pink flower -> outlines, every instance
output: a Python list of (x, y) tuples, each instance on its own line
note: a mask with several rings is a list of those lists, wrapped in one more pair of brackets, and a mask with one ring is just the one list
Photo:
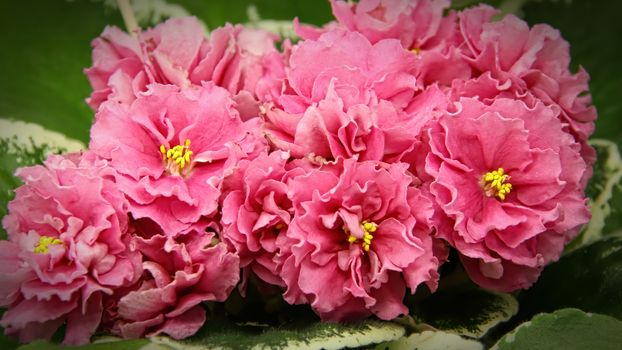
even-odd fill
[(324, 29), (318, 29), (308, 26), (300, 25), (296, 19), (294, 24), (298, 34), (305, 39), (316, 40), (323, 33), (341, 27), (353, 32), (358, 32), (363, 35), (373, 44), (384, 39), (399, 39), (403, 46), (408, 49), (415, 49), (420, 50), (424, 47), (428, 47), (430, 43), (438, 44), (437, 35), (443, 31), (444, 24), (443, 11), (451, 5), (449, 0), (363, 0), (356, 3), (337, 0), (330, 0), (333, 13), (337, 20), (337, 23), (332, 22), (326, 25)]
[(128, 197), (133, 218), (150, 218), (160, 225), (167, 235), (174, 235), (186, 229), (203, 217), (214, 214), (217, 208), (221, 181), (227, 170), (234, 166), (239, 158), (259, 152), (264, 146), (255, 135), (257, 126), (256, 119), (242, 122), (227, 91), (210, 83), (200, 87), (181, 88), (171, 85), (151, 85), (149, 90), (140, 96), (129, 106), (110, 103), (102, 105), (96, 116), (96, 121), (92, 128), (90, 148), (103, 158), (110, 160), (110, 165), (118, 171), (118, 186)]
[(286, 83), (286, 72), (291, 54), (292, 49), (292, 45), (290, 41), (286, 39), (281, 43), (282, 51), (269, 52), (262, 56), (261, 63), (263, 70), (262, 76), (257, 82), (255, 86), (255, 94), (257, 99), (260, 103), (260, 111), (262, 104), (269, 102), (276, 102), (288, 87)]
[(580, 147), (564, 129), (558, 118), (559, 110), (540, 103), (530, 108), (522, 102), (511, 99), (499, 98), (487, 105), (475, 99), (462, 98), (457, 113), (442, 117), (428, 132), (430, 151), (424, 168), (434, 179), (429, 188), (445, 218), (438, 225), (450, 229), (441, 229), (439, 235), (457, 249), (470, 277), (483, 287), (506, 291), (529, 287), (537, 278), (544, 265), (559, 258), (565, 244), (577, 234), (582, 225), (589, 221), (590, 215), (583, 192), (581, 181), (586, 165), (579, 153)]
[(183, 88), (192, 85), (200, 85), (204, 81), (210, 81), (229, 90), (236, 98), (245, 117), (250, 117), (258, 113), (256, 87), (261, 82), (259, 93), (265, 94), (266, 85), (274, 84), (271, 77), (263, 77), (280, 58), (274, 43), (279, 37), (262, 30), (229, 25), (213, 30), (208, 40), (202, 26), (196, 18), (192, 17), (172, 18), (152, 29), (136, 33), (135, 38), (114, 27), (107, 27), (100, 37), (93, 41), (93, 66), (85, 71), (94, 90), (88, 101), (92, 108), (97, 110), (102, 102), (109, 100), (127, 104), (134, 100), (139, 93), (145, 91), (149, 83), (173, 84)]
[(224, 301), (237, 283), (239, 279), (239, 260), (237, 256), (228, 252), (224, 244), (216, 242), (214, 233), (206, 231), (205, 225), (198, 225), (185, 234), (173, 237), (141, 231), (140, 225), (133, 243), (135, 249), (142, 252), (144, 259), (143, 265), (145, 272), (140, 282), (130, 291), (118, 300), (112, 333), (127, 338), (133, 338), (166, 334), (176, 339), (181, 339), (191, 336), (202, 326), (206, 319), (205, 310), (200, 303), (207, 301)]
[(450, 85), (453, 79), (461, 79), (470, 77), (471, 68), (460, 54), (458, 36), (457, 15), (453, 10), (443, 17), (443, 12), (450, 6), (448, 0), (365, 0), (357, 2), (335, 0), (331, 0), (332, 11), (338, 22), (331, 22), (320, 29), (300, 24), (295, 19), (294, 26), (298, 35), (305, 39), (317, 40), (323, 33), (341, 28), (362, 34), (373, 44), (385, 39), (398, 39), (405, 49), (409, 50), (415, 61), (415, 67), (412, 73), (416, 76), (418, 88), (424, 88), (432, 84)]
[[(233, 63), (229, 69), (231, 73), (224, 79), (228, 84), (224, 85), (232, 94), (244, 92), (254, 99), (261, 101), (272, 98), (276, 93), (269, 90), (280, 90), (284, 73), (284, 56), (275, 48), (275, 41), (280, 40), (277, 35), (261, 29), (247, 28), (239, 25), (234, 27), (224, 27), (231, 31), (230, 35), (234, 36), (237, 50), (237, 68)], [(285, 43), (286, 54), (289, 43)], [(253, 115), (257, 115), (258, 109), (257, 109)], [(241, 97), (235, 100), (239, 101)]]
[(415, 58), (409, 52), (405, 51), (397, 40), (384, 40), (373, 45), (361, 34), (339, 30), (324, 33), (318, 40), (305, 40), (293, 48), (289, 61), (289, 70), (287, 74), (287, 81), (291, 89), (282, 95), (278, 102), (287, 111), (291, 113), (301, 112), (310, 105), (323, 99), (327, 94), (329, 85), (334, 81), (335, 90), (347, 106), (361, 103), (366, 104), (376, 99), (385, 99), (402, 106), (408, 103), (414, 94), (415, 79), (408, 71), (413, 67)]
[(302, 167), (288, 167), (286, 163), (290, 155), (284, 152), (277, 151), (267, 155), (261, 155), (252, 161), (244, 160), (240, 161), (237, 168), (232, 175), (225, 180), (224, 189), (227, 193), (223, 200), (221, 221), (223, 225), (221, 237), (236, 253), (240, 258), (240, 263), (244, 273), (244, 284), (251, 272), (267, 283), (283, 287), (285, 286), (280, 277), (279, 243), (280, 239), (285, 233), (290, 222), (293, 209), (288, 194), (287, 180), (305, 172)]
[(270, 90), (279, 90), (282, 84), (282, 77), (279, 72), (283, 69), (283, 58), (276, 48), (274, 43), (280, 39), (277, 35), (260, 29), (246, 28), (240, 25), (233, 26), (228, 24), (223, 27), (213, 30), (210, 35), (210, 41), (203, 44), (199, 53), (199, 63), (189, 76), (189, 80), (192, 84), (200, 85), (202, 81), (213, 81), (216, 85), (224, 87), (233, 95), (243, 120), (257, 116), (259, 112), (259, 102), (275, 94)]
[(505, 16), (501, 21), (490, 20), (498, 11), (486, 5), (466, 10), (459, 14), (460, 33), (464, 42), (461, 46), (464, 57), (474, 69), (474, 78), (488, 73), (492, 79), (499, 81), (496, 85), (501, 90), (506, 90), (527, 101), (536, 99), (548, 104), (561, 107), (560, 119), (569, 126), (570, 131), (582, 147), (581, 153), (590, 166), (595, 158), (594, 150), (587, 144), (587, 139), (592, 133), (597, 115), (589, 94), (585, 94), (588, 90), (589, 75), (582, 67), (574, 74), (569, 71), (570, 58), (569, 45), (561, 36), (558, 30), (544, 24), (538, 24), (530, 28), (526, 22), (512, 15)]
[[(436, 87), (432, 86), (415, 97), (406, 109), (399, 109), (387, 100), (381, 100), (371, 105), (359, 104), (347, 107), (335, 90), (334, 83), (330, 84), (327, 95), (322, 101), (307, 108), (295, 125), (292, 137), (274, 129), (267, 134), (269, 140), (277, 148), (290, 151), (293, 157), (320, 157), (326, 160), (333, 160), (339, 157), (346, 158), (356, 156), (361, 160), (381, 160), (386, 162), (399, 161), (404, 154), (412, 150), (414, 141), (418, 139), (423, 126), (430, 120), (442, 113), (447, 105), (447, 96)], [(285, 125), (281, 123), (288, 115), (277, 109), (267, 111), (267, 117), (272, 118), (270, 126)]]
[(93, 50), (92, 55), (93, 66), (84, 71), (89, 81), (93, 91), (87, 102), (93, 110), (97, 110), (102, 103), (108, 100), (126, 104), (131, 103), (139, 92), (144, 90), (149, 80), (143, 64), (140, 45), (136, 39), (114, 26), (107, 26), (100, 37), (92, 41)]
[(435, 110), (444, 108), (446, 97), (435, 85), (416, 95), (415, 77), (409, 72), (414, 66), (416, 57), (403, 49), (397, 40), (384, 40), (373, 45), (359, 33), (336, 30), (323, 34), (317, 41), (307, 40), (293, 48), (289, 63), (290, 68), (287, 73), (288, 88), (275, 104), (266, 105), (264, 111), (266, 122), (266, 135), (275, 148), (290, 151), (293, 157), (317, 156), (329, 159), (358, 155), (360, 160), (375, 160), (392, 161), (399, 160), (402, 154), (408, 151), (424, 123), (432, 117)]
[(414, 57), (404, 50), (397, 40), (384, 40), (372, 45), (365, 37), (358, 33), (335, 30), (324, 34), (317, 41), (305, 40), (293, 48), (289, 63), (290, 69), (286, 79), (296, 94), (282, 96), (279, 102), (287, 110), (294, 112), (290, 106), (307, 106), (324, 98), (328, 92), (328, 86), (334, 81), (335, 89), (347, 107), (357, 104), (367, 104), (378, 99), (384, 99), (403, 107), (408, 103), (414, 94), (415, 79), (409, 71), (414, 63)]
[(417, 180), (406, 174), (407, 164), (399, 163), (389, 164), (369, 161), (358, 163), (355, 159), (339, 160), (337, 165), (328, 165), (290, 180), (290, 190), (295, 212), (286, 234), (289, 242), (283, 249), (287, 257), (280, 273), (288, 288), (284, 296), (289, 303), (310, 303), (312, 308), (325, 320), (353, 320), (374, 314), (383, 319), (389, 320), (409, 311), (402, 303), (407, 286), (413, 293), (420, 284), (425, 282), (432, 291), (437, 287), (439, 259), (434, 255), (432, 232), (429, 221), (432, 215), (432, 204), (415, 185)]
[(416, 48), (420, 50), (435, 38), (443, 21), (443, 11), (451, 5), (449, 0), (363, 0), (355, 4), (337, 0), (331, 0), (332, 11), (339, 23), (351, 31), (357, 31), (364, 35), (370, 42), (375, 43), (381, 40), (394, 38), (399, 40), (405, 48), (411, 49)]
[(43, 166), (36, 166), (18, 169), (17, 174), (25, 183), (17, 189), (15, 199), (9, 203), (9, 213), (2, 221), (10, 240), (0, 242), (0, 306), (8, 307), (0, 322), (7, 335), (17, 335), (22, 342), (28, 342), (38, 339), (48, 339), (66, 322), (64, 344), (87, 344), (99, 325), (102, 317), (102, 299), (119, 288), (130, 285), (137, 280), (142, 272), (140, 254), (129, 250), (127, 246), (128, 236), (127, 202), (116, 186), (114, 171), (107, 166), (107, 162), (96, 158), (91, 152), (82, 155), (50, 156)]

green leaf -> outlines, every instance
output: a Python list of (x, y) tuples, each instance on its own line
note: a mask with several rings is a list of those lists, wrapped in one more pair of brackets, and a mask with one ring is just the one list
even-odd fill
[(518, 303), (512, 295), (471, 288), (454, 288), (441, 290), (415, 304), (413, 313), (416, 320), (441, 330), (472, 338), (481, 338), (492, 328), (500, 323), (508, 320), (518, 312)]
[(616, 143), (608, 140), (595, 139), (590, 141), (591, 145), (597, 150), (598, 157), (597, 161), (593, 168), (594, 172), (586, 190), (586, 193), (590, 200), (590, 207), (592, 215), (591, 219), (582, 232), (566, 249), (571, 250), (599, 239), (606, 233), (605, 230), (606, 223), (612, 212), (612, 200), (619, 191), (620, 182), (622, 178), (622, 158), (618, 147)]
[[(12, 350), (16, 349), (19, 345), (19, 343), (15, 340), (5, 335), (1, 328), (0, 329), (0, 349), (5, 350)], [(0, 318), (1, 318), (5, 311), (5, 310), (0, 309)]]
[(17, 348), (17, 350), (93, 350), (168, 350), (168, 348), (151, 343), (146, 339), (136, 339), (132, 340), (124, 340), (96, 343), (81, 346), (69, 347), (45, 341), (35, 341)]
[(395, 323), (371, 320), (350, 324), (339, 324), (324, 322), (309, 323), (297, 326), (289, 325), (284, 325), (280, 327), (271, 327), (265, 324), (251, 323), (231, 325), (221, 320), (210, 320), (203, 328), (200, 334), (188, 340), (178, 341), (165, 337), (157, 337), (151, 338), (152, 342), (176, 349), (272, 349), (340, 349), (346, 347), (357, 347), (380, 343), (397, 339), (405, 335), (405, 328)]
[(438, 331), (424, 331), (420, 333), (414, 333), (406, 337), (403, 337), (397, 340), (380, 344), (373, 348), (375, 350), (410, 350), (414, 349), (421, 350), (446, 350), (450, 349), (471, 350), (483, 350), (483, 344), (471, 339), (467, 339), (455, 334)]
[(540, 312), (547, 312), (566, 307), (575, 307), (586, 311), (606, 314), (622, 319), (622, 237), (612, 236), (578, 249), (564, 256), (557, 262), (546, 267), (536, 284), (519, 295), (521, 310), (519, 316), (522, 321), (528, 319), (533, 315)]
[[(130, 3), (135, 17), (139, 25), (144, 28), (152, 26), (164, 21), (168, 18), (173, 17), (179, 17), (192, 15), (182, 6), (178, 4), (170, 3), (165, 0), (131, 0)], [(116, 11), (118, 11), (118, 5), (116, 0), (109, 0), (104, 3)]]
[(3, 153), (13, 154), (17, 157), (16, 161), (21, 166), (41, 163), (48, 155), (53, 153), (72, 152), (80, 151), (85, 149), (86, 145), (80, 141), (69, 138), (60, 133), (50, 130), (48, 130), (37, 124), (21, 121), (0, 118), (0, 140), (3, 140), (6, 145), (3, 149)]
[(563, 309), (550, 314), (539, 314), (530, 321), (522, 324), (513, 331), (507, 334), (496, 343), (492, 350), (518, 350), (557, 349), (572, 350), (597, 349), (602, 350), (619, 349), (622, 342), (622, 322), (612, 317), (604, 315), (587, 313), (577, 309)]
[(70, 137), (87, 142), (93, 113), (83, 100), (90, 95), (91, 89), (82, 69), (91, 65), (91, 49), (90, 42), (99, 35), (107, 24), (121, 25), (122, 21), (118, 11), (106, 10), (102, 2), (54, 0), (25, 0), (21, 1), (0, 1), (0, 32), (4, 33), (0, 53), (0, 116), (36, 123), (48, 129), (58, 131)]
[(321, 25), (334, 19), (330, 9), (330, 5), (328, 1), (309, 1), (304, 0), (284, 1), (262, 0), (238, 0), (234, 2), (220, 1), (173, 0), (169, 0), (169, 3), (175, 3), (181, 5), (192, 14), (203, 20), (208, 27), (212, 28), (223, 25), (227, 22), (232, 23), (244, 23), (249, 21), (248, 14), (248, 8), (253, 5), (261, 17), (265, 19), (292, 21), (294, 17), (299, 17), (301, 22)]

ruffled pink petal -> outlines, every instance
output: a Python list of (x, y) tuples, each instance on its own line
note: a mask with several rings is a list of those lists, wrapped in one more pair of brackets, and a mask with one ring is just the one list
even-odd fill
[(1, 327), (23, 328), (32, 322), (44, 322), (56, 319), (60, 317), (64, 317), (77, 307), (77, 298), (67, 301), (63, 301), (58, 298), (51, 298), (50, 300), (40, 301), (33, 299), (22, 300), (5, 312), (0, 323)]
[(78, 309), (69, 314), (63, 343), (69, 345), (79, 345), (89, 343), (91, 337), (95, 332), (99, 325), (101, 320), (103, 310), (101, 293), (98, 293), (89, 298), (85, 311)]
[(184, 339), (196, 333), (206, 321), (206, 314), (204, 308), (197, 306), (178, 316), (166, 320), (160, 329), (155, 332), (149, 334), (148, 336), (153, 336), (164, 333), (175, 339)]

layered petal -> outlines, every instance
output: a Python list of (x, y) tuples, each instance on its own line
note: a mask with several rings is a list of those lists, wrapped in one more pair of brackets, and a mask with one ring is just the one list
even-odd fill
[(185, 338), (195, 333), (205, 322), (205, 311), (199, 304), (208, 301), (224, 301), (239, 280), (239, 257), (229, 252), (223, 243), (216, 243), (214, 232), (206, 232), (205, 227), (198, 226), (176, 237), (169, 237), (159, 234), (149, 234), (148, 225), (139, 225), (134, 240), (135, 248), (145, 253), (143, 264), (146, 274), (141, 281), (119, 298), (115, 306), (116, 311), (111, 331), (115, 334), (128, 338), (166, 334), (177, 339)]
[(67, 322), (64, 342), (68, 344), (87, 344), (102, 320), (102, 296), (137, 282), (142, 272), (140, 253), (131, 250), (128, 244), (128, 204), (116, 183), (116, 172), (108, 166), (108, 162), (99, 158), (92, 152), (82, 154), (72, 154), (65, 156), (50, 156), (43, 165), (18, 169), (17, 175), (24, 181), (24, 185), (17, 189), (15, 199), (9, 203), (9, 214), (3, 219), (3, 224), (9, 235), (9, 241), (0, 242), (0, 256), (2, 260), (0, 302), (9, 309), (0, 321), (9, 334), (17, 334), (23, 342), (41, 338), (48, 339), (63, 322)]
[(441, 118), (428, 131), (430, 153), (425, 160), (425, 171), (434, 179), (429, 188), (442, 214), (435, 215), (440, 235), (458, 250), (467, 271), (474, 281), (484, 287), (506, 291), (529, 287), (537, 278), (544, 265), (559, 258), (565, 243), (573, 237), (582, 225), (589, 221), (589, 212), (583, 192), (582, 178), (587, 166), (579, 154), (580, 146), (565, 130), (558, 117), (559, 110), (539, 103), (532, 108), (516, 99), (498, 98), (488, 104), (473, 98), (461, 98), (459, 112)]
[[(312, 308), (325, 320), (354, 320), (374, 314), (383, 319), (392, 319), (408, 311), (402, 302), (407, 285), (413, 293), (421, 283), (427, 283), (434, 290), (438, 279), (437, 269), (440, 262), (434, 254), (432, 233), (430, 223), (432, 203), (422, 195), (419, 189), (413, 186), (414, 179), (405, 173), (407, 165), (398, 163), (390, 164), (372, 161), (357, 162), (352, 158), (311, 171), (306, 175), (294, 178), (290, 183), (293, 191), (294, 215), (286, 234), (288, 240), (282, 249), (286, 258), (283, 264), (281, 275), (287, 287), (284, 297), (289, 303), (310, 303)], [(307, 188), (325, 181), (332, 172), (338, 175), (337, 181), (326, 187)]]
[(210, 83), (203, 86), (183, 89), (170, 85), (152, 85), (147, 93), (141, 96), (127, 108), (104, 105), (98, 113), (92, 130), (90, 147), (101, 156), (110, 160), (110, 165), (118, 171), (118, 183), (121, 190), (127, 195), (134, 218), (149, 218), (161, 226), (165, 233), (173, 235), (188, 228), (203, 217), (214, 214), (217, 208), (221, 181), (227, 171), (234, 166), (240, 158), (259, 153), (265, 147), (260, 139), (250, 132), (246, 123), (242, 122), (237, 111), (233, 107), (234, 102), (227, 91)]

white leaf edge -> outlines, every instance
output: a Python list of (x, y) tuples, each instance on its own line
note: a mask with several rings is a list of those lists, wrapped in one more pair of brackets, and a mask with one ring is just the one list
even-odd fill
[[(398, 339), (404, 336), (405, 332), (405, 328), (397, 324), (388, 322), (377, 326), (369, 326), (372, 328), (367, 330), (349, 331), (344, 332), (337, 336), (319, 337), (302, 341), (294, 340), (290, 341), (283, 347), (278, 349), (314, 350), (318, 349), (333, 350), (357, 347), (386, 342)], [(157, 336), (149, 339), (153, 342), (159, 345), (163, 345), (175, 350), (206, 350), (229, 349), (228, 347), (212, 346), (208, 344), (196, 345), (177, 341), (167, 337)], [(258, 350), (267, 348), (265, 344), (258, 344), (251, 348)]]
[(250, 28), (255, 28), (265, 30), (279, 35), (283, 38), (293, 39), (291, 40), (299, 39), (294, 29), (292, 21), (284, 20), (272, 20), (262, 19), (259, 14), (256, 6), (252, 4), (248, 6), (246, 11), (248, 19), (248, 22), (243, 25)]
[(397, 340), (377, 345), (373, 350), (411, 350), (415, 349), (420, 350), (447, 350), (451, 349), (468, 350), (483, 350), (484, 348), (483, 344), (475, 340), (464, 338), (456, 334), (440, 331), (424, 331), (420, 333), (414, 333), (407, 337), (403, 337)]
[(504, 344), (508, 344), (513, 342), (517, 334), (522, 330), (530, 327), (534, 318), (539, 316), (543, 314), (538, 314), (531, 320), (524, 322), (511, 331), (506, 334), (494, 344), (492, 348), (489, 350), (498, 350), (500, 345)]
[[(131, 5), (134, 15), (139, 23), (152, 25), (156, 25), (166, 18), (192, 16), (184, 7), (179, 4), (171, 4), (164, 0), (131, 0)], [(284, 20), (261, 19), (256, 6), (252, 4), (247, 7), (246, 12), (248, 18), (248, 22), (243, 24), (245, 27), (252, 28), (262, 29), (279, 35), (283, 38), (297, 40), (298, 37), (294, 30), (292, 21)], [(104, 6), (114, 10), (118, 10), (117, 0), (104, 0)], [(204, 22), (199, 20), (208, 35), (209, 29)]]
[(605, 169), (605, 176), (606, 180), (603, 188), (596, 198), (592, 199), (589, 204), (592, 214), (592, 218), (581, 234), (579, 244), (577, 247), (582, 246), (595, 241), (602, 237), (604, 228), (606, 223), (606, 219), (611, 213), (611, 206), (609, 202), (613, 196), (613, 192), (616, 186), (619, 186), (622, 179), (622, 158), (618, 147), (616, 143), (612, 141), (604, 139), (593, 139), (589, 141), (592, 146), (607, 148), (607, 157), (604, 161)]
[[(68, 152), (75, 152), (86, 149), (86, 146), (80, 141), (68, 137), (58, 132), (46, 129), (39, 124), (4, 118), (0, 118), (0, 139), (4, 139), (11, 140), (20, 145), (21, 148), (31, 152), (33, 145), (46, 145), (49, 153), (63, 149)], [(13, 155), (16, 150), (9, 148), (8, 152)]]
[[(90, 345), (99, 345), (108, 344), (110, 349), (114, 349), (115, 343), (128, 341), (129, 340), (141, 340), (139, 339), (124, 339), (116, 336), (108, 335), (104, 335), (102, 336), (98, 336), (93, 338)], [(165, 345), (153, 343), (154, 342), (150, 342), (137, 349), (140, 350), (171, 350), (173, 349)]]
[[(537, 326), (539, 322), (544, 322), (543, 320), (551, 319), (555, 320), (562, 319), (567, 319), (573, 322), (573, 319), (580, 318), (588, 319), (593, 317), (594, 313), (588, 312), (575, 308), (563, 308), (550, 313), (540, 313), (533, 316), (531, 320), (524, 322), (500, 338), (489, 350), (498, 350), (501, 346), (513, 343), (519, 333), (535, 324)], [(620, 320), (610, 316), (600, 314), (601, 317), (609, 318), (616, 321)]]
[(496, 292), (485, 290), (480, 291), (498, 297), (502, 301), (504, 305), (501, 309), (497, 309), (486, 314), (489, 318), (484, 322), (476, 325), (479, 331), (472, 331), (466, 328), (460, 327), (444, 329), (442, 331), (454, 333), (458, 335), (478, 339), (483, 337), (491, 329), (499, 324), (507, 321), (518, 313), (519, 304), (515, 297), (510, 294)]
[[(171, 17), (179, 17), (192, 16), (182, 5), (169, 3), (165, 0), (132, 0), (130, 1), (133, 13), (139, 23), (154, 25), (160, 23), (163, 19)], [(105, 0), (104, 5), (116, 11), (118, 8), (117, 0)]]

